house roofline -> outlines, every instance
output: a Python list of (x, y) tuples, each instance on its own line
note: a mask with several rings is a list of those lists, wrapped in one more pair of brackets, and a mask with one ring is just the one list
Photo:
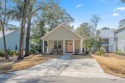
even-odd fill
[(125, 30), (125, 26), (124, 26), (122, 27), (121, 27), (114, 31), (116, 33), (119, 31), (123, 30), (124, 28)]
[(62, 26), (66, 29), (73, 33), (82, 39), (83, 39), (83, 37), (79, 35), (72, 31), (68, 28), (62, 24), (58, 26), (52, 30), (47, 34), (41, 38), (39, 39), (43, 39), (44, 38), (53, 32), (57, 29)]

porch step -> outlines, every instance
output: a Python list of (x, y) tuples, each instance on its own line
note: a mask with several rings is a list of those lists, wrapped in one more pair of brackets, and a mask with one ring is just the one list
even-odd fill
[(59, 58), (62, 59), (66, 59), (67, 60), (72, 58), (70, 58), (72, 55), (72, 53), (65, 53), (64, 55)]

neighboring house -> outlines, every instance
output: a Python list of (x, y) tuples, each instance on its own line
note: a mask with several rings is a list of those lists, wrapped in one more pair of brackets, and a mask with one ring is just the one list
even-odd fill
[[(5, 36), (6, 36), (6, 46), (7, 46), (7, 49), (10, 49), (10, 50), (16, 50), (17, 47), (17, 50), (19, 50), (19, 43), (20, 43), (20, 30), (18, 29), (17, 30), (7, 30), (7, 31), (5, 30)], [(4, 50), (3, 35), (2, 31), (0, 31), (0, 50)], [(24, 45), (25, 45), (25, 42), (24, 42)], [(25, 41), (25, 40), (24, 41)]]
[(70, 53), (74, 53), (73, 54), (77, 53), (81, 54), (82, 52), (82, 41), (83, 43), (82, 37), (77, 34), (69, 29), (65, 26), (63, 25), (61, 25), (57, 27), (41, 38), (43, 41), (47, 41), (47, 50), (45, 50), (45, 46), (44, 44), (46, 43), (43, 43), (42, 47), (43, 49), (43, 53), (49, 53), (47, 54), (55, 53), (59, 53), (57, 52), (62, 53), (68, 53), (66, 52)]
[(114, 30), (112, 29), (108, 29), (110, 30), (100, 30), (100, 34), (99, 35), (102, 41), (102, 48), (103, 46), (106, 50), (106, 52), (114, 52)]
[(122, 27), (114, 31), (115, 37), (115, 51), (117, 49), (123, 52), (125, 52), (125, 27)]

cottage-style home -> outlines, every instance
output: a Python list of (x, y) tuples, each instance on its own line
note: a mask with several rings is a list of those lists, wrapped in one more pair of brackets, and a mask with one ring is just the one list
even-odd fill
[[(83, 38), (79, 35), (69, 29), (65, 26), (64, 25), (60, 25), (41, 38), (43, 41), (42, 50), (43, 48), (43, 53), (51, 54), (52, 53), (64, 53), (62, 54), (67, 53), (71, 53), (76, 54), (74, 53), (81, 54), (82, 52), (82, 48)], [(44, 43), (45, 45), (44, 41), (47, 41), (47, 45), (46, 49), (47, 48), (45, 52), (45, 47)]]

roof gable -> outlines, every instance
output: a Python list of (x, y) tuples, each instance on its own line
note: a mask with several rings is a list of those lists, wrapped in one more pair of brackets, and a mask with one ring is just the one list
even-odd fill
[[(5, 36), (9, 34), (14, 32), (14, 30), (8, 30), (6, 31), (5, 29)], [(1, 30), (0, 32), (0, 38), (4, 37), (3, 36), (3, 32)]]
[(66, 27), (63, 25), (61, 25), (57, 27), (44, 36), (40, 39), (47, 40), (72, 40), (74, 39), (79, 40), (83, 38), (77, 34)]

